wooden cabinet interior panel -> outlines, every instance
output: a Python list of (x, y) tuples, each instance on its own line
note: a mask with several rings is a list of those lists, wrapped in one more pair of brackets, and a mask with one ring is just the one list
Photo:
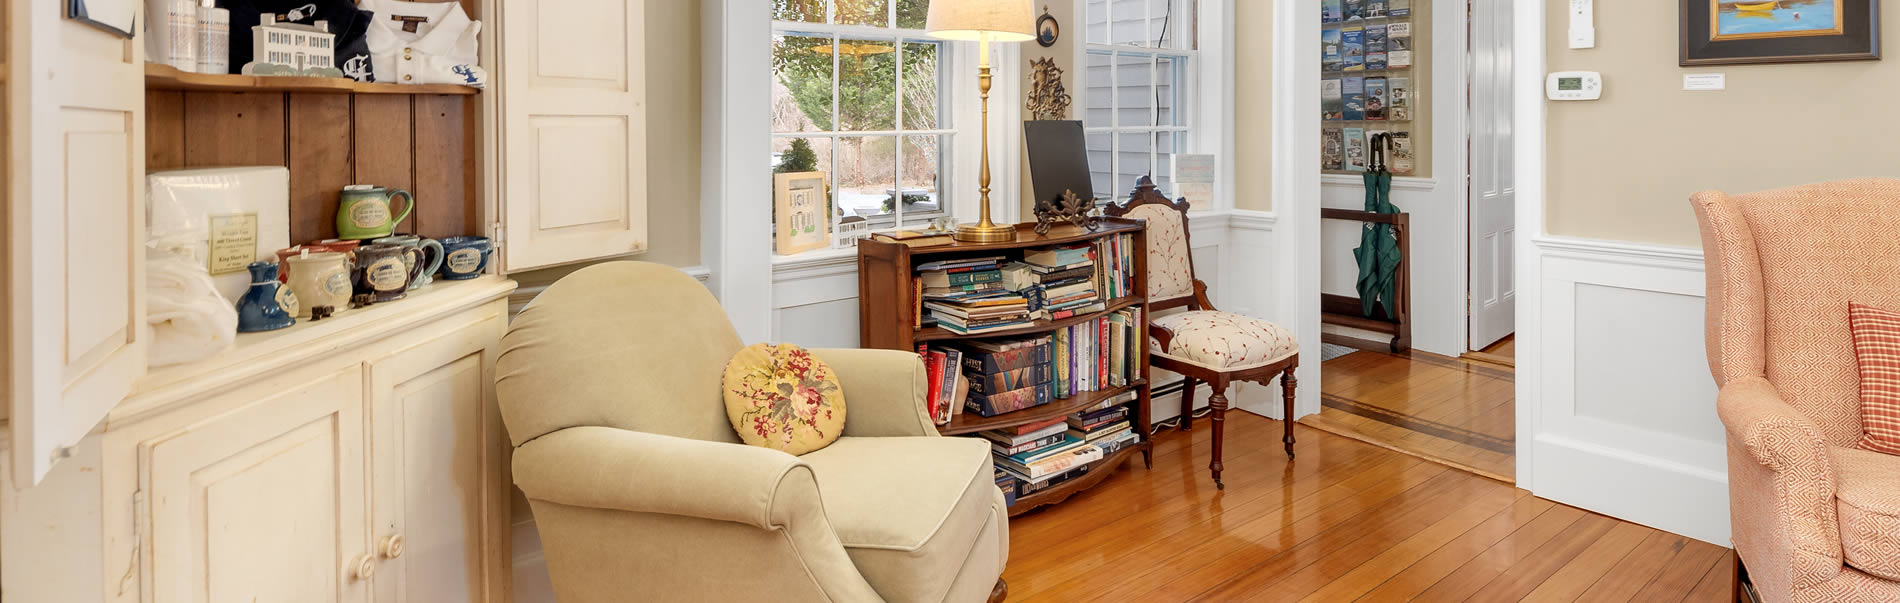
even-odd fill
[(397, 230), (437, 237), (483, 233), (479, 218), (478, 168), (480, 161), (479, 96), (433, 95), (351, 95), (244, 92), (147, 91), (146, 155), (148, 170), (267, 165), (284, 165), (290, 169), (291, 242), (303, 242), (336, 236), (334, 219), (339, 192), (344, 185), (362, 183), (409, 190), (417, 196), (418, 208)]

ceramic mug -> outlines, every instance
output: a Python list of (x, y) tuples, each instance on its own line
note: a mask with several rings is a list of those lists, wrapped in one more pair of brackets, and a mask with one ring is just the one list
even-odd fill
[(328, 250), (315, 244), (306, 244), (304, 245), (295, 245), (282, 249), (276, 250), (275, 254), (278, 261), (278, 280), (282, 283), (288, 283), (288, 278), (290, 273), (288, 259), (305, 253), (315, 253), (324, 252)]
[(440, 241), (445, 251), (445, 260), (442, 267), (442, 277), (446, 280), (466, 280), (479, 277), (484, 271), (493, 248), (489, 238), (481, 236), (459, 236), (445, 238)]
[[(358, 184), (344, 187), (340, 195), (336, 223), (340, 238), (364, 240), (390, 236), (396, 225), (406, 219), (416, 207), (414, 197), (406, 191), (388, 189), (372, 185)], [(400, 195), (404, 200), (403, 207), (400, 213), (395, 213), (393, 198)]]
[[(409, 285), (415, 278), (421, 267), (422, 251), (417, 248), (386, 244), (372, 244), (359, 247), (356, 253), (357, 261), (351, 272), (354, 294), (372, 294), (375, 302), (385, 302), (400, 299), (405, 296)], [(405, 254), (413, 257), (406, 260)]]
[(286, 257), (287, 264), (293, 268), (290, 277), (289, 287), (299, 301), (298, 318), (309, 318), (313, 308), (319, 306), (331, 306), (333, 314), (347, 310), (353, 291), (350, 266), (346, 256), (337, 252), (310, 252)]
[(325, 239), (305, 244), (305, 246), (320, 250), (344, 253), (353, 261), (355, 250), (361, 245), (362, 241), (350, 239)]
[[(401, 234), (372, 240), (372, 244), (390, 244), (423, 250), (424, 254), (423, 269), (410, 285), (409, 290), (415, 290), (432, 283), (434, 274), (441, 268), (445, 258), (444, 246), (437, 240), (424, 238), (413, 234)], [(405, 262), (409, 256), (405, 254)]]

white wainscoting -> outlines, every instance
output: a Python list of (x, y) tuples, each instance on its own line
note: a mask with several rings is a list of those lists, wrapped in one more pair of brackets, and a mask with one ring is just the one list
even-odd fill
[(1520, 434), (1520, 486), (1546, 498), (1721, 545), (1729, 544), (1729, 513), (1723, 428), (1715, 411), (1716, 390), (1704, 354), (1704, 273), (1700, 250), (1546, 236), (1531, 244), (1541, 276), (1534, 315), (1539, 320), (1527, 396), (1520, 394), (1518, 413), (1528, 415), (1531, 434)]

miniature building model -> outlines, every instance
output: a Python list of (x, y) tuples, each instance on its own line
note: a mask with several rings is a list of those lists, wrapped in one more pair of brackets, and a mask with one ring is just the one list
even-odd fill
[(242, 72), (248, 75), (279, 75), (342, 76), (342, 72), (334, 66), (335, 56), (334, 35), (328, 31), (327, 21), (320, 20), (311, 25), (276, 22), (274, 14), (261, 14), (260, 24), (253, 27), (253, 61), (243, 67)]

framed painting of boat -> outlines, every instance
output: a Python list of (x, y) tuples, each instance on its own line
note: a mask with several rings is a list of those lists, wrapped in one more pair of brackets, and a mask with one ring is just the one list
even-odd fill
[(1868, 60), (1879, 59), (1879, 0), (1680, 0), (1680, 66)]

